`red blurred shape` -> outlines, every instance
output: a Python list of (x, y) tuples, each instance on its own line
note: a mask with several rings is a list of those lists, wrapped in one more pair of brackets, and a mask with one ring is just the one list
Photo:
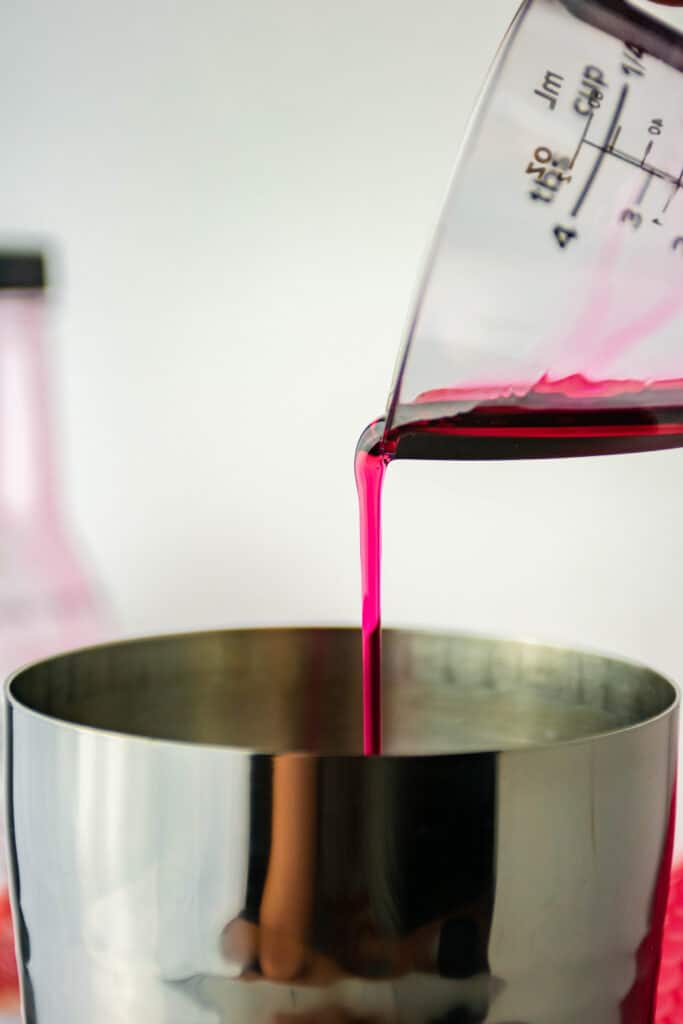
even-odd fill
[(661, 969), (658, 990), (656, 1024), (682, 1024), (683, 1020), (683, 864), (679, 864), (673, 871), (666, 917)]

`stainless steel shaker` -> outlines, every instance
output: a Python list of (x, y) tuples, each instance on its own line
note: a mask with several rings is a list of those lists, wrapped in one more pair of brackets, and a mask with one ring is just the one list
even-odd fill
[(674, 685), (646, 668), (601, 656), (478, 637), (388, 631), (385, 636), (385, 756), (362, 758), (359, 640), (354, 630), (264, 629), (172, 636), (99, 647), (53, 658), (18, 673), (7, 686), (7, 769), (10, 863), (26, 1024), (361, 1024), (475, 1024), (651, 1024), (672, 844), (678, 696)]

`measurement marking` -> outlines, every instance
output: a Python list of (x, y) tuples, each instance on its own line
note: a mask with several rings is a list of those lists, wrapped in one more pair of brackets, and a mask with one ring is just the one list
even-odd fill
[(582, 135), (570, 164), (570, 169), (573, 167), (581, 149), (586, 139), (587, 134), (589, 130), (594, 116), (593, 111), (586, 120), (586, 121)]
[(661, 213), (666, 213), (673, 200), (679, 191), (680, 185), (676, 183)]
[(618, 124), (628, 93), (628, 85), (624, 84), (621, 90), (617, 105), (606, 135), (604, 147), (602, 147), (596, 159), (593, 167), (578, 199), (571, 213), (571, 217), (576, 217), (580, 211), (583, 204), (588, 195), (593, 184), (596, 178), (606, 154), (606, 148)]
[(675, 183), (674, 188), (665, 205), (662, 212), (665, 213), (668, 209), (674, 199), (683, 185), (683, 169), (682, 169), (676, 182)]
[(607, 148), (612, 152), (617, 142), (622, 129), (622, 125), (618, 125), (614, 134)]
[(636, 200), (636, 205), (640, 205), (643, 201), (650, 185), (653, 179), (653, 175), (648, 172), (644, 183)]
[(644, 167), (647, 159), (652, 149), (654, 144), (653, 140), (650, 140), (647, 146), (643, 157), (640, 163), (641, 167)]
[(652, 165), (642, 165), (638, 158), (617, 149), (609, 150), (599, 144), (587, 139), (586, 144), (609, 155), (621, 160), (636, 168), (643, 170), (648, 174), (660, 179), (668, 181), (680, 188), (679, 179), (670, 173)]

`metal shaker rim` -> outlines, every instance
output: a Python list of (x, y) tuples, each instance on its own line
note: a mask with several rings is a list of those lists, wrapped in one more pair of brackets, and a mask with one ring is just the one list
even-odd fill
[[(141, 743), (185, 744), (244, 753), (361, 756), (360, 726), (360, 644), (357, 629), (329, 627), (262, 627), (230, 630), (212, 630), (126, 639), (57, 655), (17, 670), (5, 684), (5, 697), (10, 710), (73, 732), (123, 738)], [(445, 730), (442, 744), (435, 736), (429, 749), (389, 744), (386, 756), (534, 750), (587, 742), (646, 728), (678, 707), (681, 695), (676, 684), (660, 673), (630, 659), (525, 640), (510, 640), (469, 633), (386, 629), (384, 638), (386, 676), (385, 699), (389, 706), (385, 721), (396, 724), (399, 714), (431, 714), (429, 732), (450, 713), (453, 696), (463, 686), (477, 698), (493, 688), (515, 709), (522, 698), (542, 704), (548, 684), (554, 701), (598, 687), (606, 716), (605, 721), (580, 729), (576, 736), (534, 735), (527, 741), (511, 742), (502, 735), (462, 750)], [(231, 686), (231, 673), (259, 675), (260, 661), (266, 662), (274, 693), (290, 687), (294, 704), (310, 700), (311, 678), (315, 673), (317, 657), (327, 680), (322, 688), (339, 707), (325, 706), (328, 735), (343, 733), (348, 739), (318, 744), (299, 729), (294, 740), (278, 742), (217, 738), (214, 727), (185, 735), (183, 726), (145, 728), (129, 724), (126, 705), (141, 703), (139, 686), (150, 688), (146, 698), (160, 706), (166, 697), (169, 676), (185, 672), (201, 680), (210, 672)], [(419, 710), (420, 694), (414, 679), (422, 672), (443, 682), (441, 705)], [(114, 702), (113, 691), (128, 688), (120, 696), (121, 707), (84, 713), (78, 699), (99, 687), (101, 703)], [(609, 703), (623, 704), (624, 687), (634, 689), (628, 710), (611, 722)], [(403, 693), (401, 675), (410, 679), (411, 694)], [(298, 658), (301, 662), (302, 690), (297, 689)], [(249, 699), (252, 687), (245, 685), (241, 699)], [(233, 718), (242, 715), (242, 704), (235, 706)], [(286, 714), (281, 700), (276, 713)], [(192, 689), (183, 683), (189, 699)]]

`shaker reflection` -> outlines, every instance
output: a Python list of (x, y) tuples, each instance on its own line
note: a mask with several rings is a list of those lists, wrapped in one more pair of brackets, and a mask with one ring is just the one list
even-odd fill
[[(255, 757), (252, 762), (250, 863), (245, 906), (239, 917), (228, 924), (221, 939), (224, 955), (240, 967), (244, 981), (263, 979), (322, 987), (350, 977), (386, 981), (418, 973), (463, 980), (488, 973), (487, 949), (492, 915), (495, 790), (495, 756), (484, 754), (470, 757), (454, 768), (453, 758), (360, 761), (335, 759), (317, 760), (293, 754), (276, 757)], [(335, 793), (334, 813), (324, 796)]]

